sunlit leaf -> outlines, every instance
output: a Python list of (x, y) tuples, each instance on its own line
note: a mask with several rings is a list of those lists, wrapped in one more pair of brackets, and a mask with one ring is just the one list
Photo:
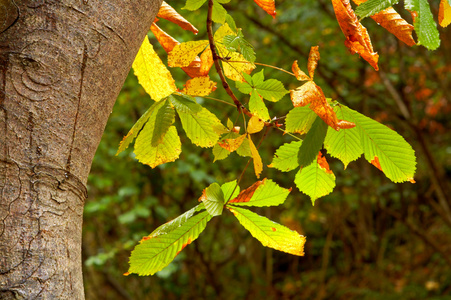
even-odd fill
[(224, 127), (216, 116), (210, 112), (206, 108), (202, 108), (201, 112), (193, 113), (186, 113), (182, 111), (177, 110), (182, 123), (182, 125), (188, 137), (195, 145), (202, 147), (213, 147), (218, 140), (220, 135), (219, 130)]
[(152, 32), (165, 51), (168, 53), (177, 45), (179, 44), (179, 42), (171, 36), (164, 31), (154, 23), (152, 23), (151, 28), (150, 28)]
[(250, 146), (249, 139), (245, 139), (238, 149), (236, 151), (237, 154), (243, 157), (252, 157), (252, 152)]
[(303, 142), (299, 149), (298, 159), (298, 163), (301, 168), (305, 167), (313, 163), (318, 153), (321, 149), (327, 132), (327, 126), (320, 118), (316, 118), (311, 128), (305, 137)]
[[(394, 35), (400, 40), (409, 46), (415, 45), (416, 43), (412, 36), (414, 26), (405, 21), (391, 6), (371, 16), (372, 19), (387, 30)], [(358, 5), (365, 2), (367, 0), (352, 0)]]
[(212, 183), (210, 186), (203, 190), (202, 196), (200, 197), (199, 201), (203, 202), (205, 206), (205, 208), (212, 217), (217, 216), (222, 214), (223, 209), (225, 200), (224, 198), (224, 194), (220, 186), (216, 183)]
[(296, 77), (298, 81), (304, 81), (311, 80), (311, 78), (307, 75), (300, 69), (298, 65), (298, 61), (297, 60), (295, 60), (292, 66), (292, 70)]
[(346, 38), (345, 44), (352, 53), (357, 53), (371, 65), (376, 70), (378, 70), (377, 61), (378, 63), (378, 54), (374, 52), (368, 33), (365, 27), (361, 25), (348, 0), (332, 0), (335, 13), (338, 22)]
[(249, 143), (251, 153), (253, 158), (254, 170), (257, 178), (259, 178), (261, 173), (263, 169), (263, 164), (260, 155), (251, 138), (250, 135), (247, 135)]
[(441, 0), (439, 8), (438, 20), (441, 27), (447, 27), (451, 22), (451, 5), (449, 1), (447, 0)]
[(319, 58), (320, 60), (320, 55), (318, 50), (318, 46), (313, 46), (315, 47), (311, 47), (308, 60), (308, 70), (310, 78), (313, 80), (314, 74), (314, 72), (318, 64)]
[(244, 59), (243, 55), (237, 52), (230, 52), (222, 45), (217, 45), (218, 52), (221, 57), (227, 57), (228, 59), (222, 61), (223, 71), (224, 69), (224, 75), (228, 78), (235, 81), (244, 81), (242, 73), (250, 74), (255, 68), (254, 64)]
[(182, 8), (185, 9), (192, 11), (199, 9), (207, 0), (187, 0), (185, 6)]
[(257, 116), (252, 116), (249, 121), (248, 123), (247, 132), (250, 134), (256, 133), (261, 131), (264, 127), (264, 122)]
[[(358, 129), (354, 127), (354, 128), (337, 131), (329, 128), (324, 142), (324, 146), (328, 154), (341, 160), (346, 168), (349, 163), (357, 159), (362, 155), (363, 151), (360, 140), (360, 134)], [(352, 121), (354, 120), (350, 113), (340, 105), (338, 105), (333, 109), (336, 113), (338, 118)]]
[(191, 79), (186, 82), (185, 87), (181, 92), (188, 95), (195, 96), (207, 96), (216, 89), (216, 82), (211, 81), (209, 76), (203, 76), (201, 77), (196, 77)]
[(218, 141), (218, 145), (227, 150), (230, 152), (234, 152), (235, 151), (240, 147), (244, 140), (245, 140), (246, 136), (245, 134), (242, 135), (235, 138), (228, 138), (222, 139), (219, 143)]
[(154, 50), (147, 37), (146, 36), (133, 63), (133, 68), (134, 72), (137, 77), (139, 82), (154, 101), (158, 101), (173, 93), (176, 89), (173, 77), (172, 76)]
[(190, 218), (180, 226), (168, 233), (151, 238), (142, 240), (140, 244), (135, 247), (131, 254), (129, 262), (130, 264), (129, 273), (135, 273), (141, 275), (152, 275), (161, 270), (168, 265), (181, 250), (196, 239), (205, 228), (207, 223), (211, 218), (211, 216), (206, 210)]
[(321, 93), (323, 92), (319, 90), (317, 85), (312, 81), (308, 81), (299, 87), (294, 90), (290, 90), (290, 95), (292, 102), (295, 107), (302, 106), (304, 106), (308, 104), (323, 98), (325, 99), (325, 96)]
[(272, 163), (268, 167), (275, 168), (283, 172), (287, 172), (295, 169), (299, 166), (298, 161), (298, 157), (299, 149), (302, 145), (302, 141), (292, 141), (294, 142), (284, 144), (276, 150)]
[(151, 144), (152, 147), (156, 147), (157, 145), (161, 143), (166, 133), (174, 122), (175, 118), (175, 113), (174, 109), (170, 106), (170, 102), (167, 100), (165, 100), (164, 103), (156, 113), (156, 120), (154, 127)]
[(214, 0), (213, 0), (212, 17), (212, 19), (214, 22), (223, 24), (225, 21), (225, 17), (226, 19), (227, 12), (224, 8), (218, 1)]
[(276, 14), (275, 7), (275, 0), (254, 0), (255, 3), (259, 6), (266, 12), (274, 18), (275, 18)]
[(406, 7), (411, 11), (417, 12), (417, 16), (414, 20), (414, 27), (418, 37), (418, 43), (424, 46), (430, 50), (434, 50), (438, 48), (440, 44), (440, 40), (439, 33), (427, 0), (412, 0), (405, 3)]
[(181, 152), (181, 143), (175, 127), (171, 126), (165, 135), (161, 143), (154, 147), (151, 146), (151, 142), (153, 134), (153, 127), (151, 127), (151, 123), (148, 122), (143, 129), (136, 140), (134, 150), (137, 159), (142, 163), (154, 168), (159, 165), (169, 162), (175, 161), (179, 156)]
[(315, 203), (315, 200), (328, 194), (332, 192), (335, 185), (335, 175), (329, 170), (325, 166), (323, 161), (318, 162), (319, 154), (316, 161), (316, 162), (310, 165), (299, 170), (295, 177), (295, 183), (299, 190), (310, 197), (313, 204)]
[(243, 208), (233, 207), (227, 207), (235, 216), (238, 220), (251, 234), (255, 238), (261, 242), (263, 246), (269, 247), (281, 251), (291, 254), (300, 256), (304, 256), (304, 245), (306, 240), (305, 237), (296, 232), (289, 229), (264, 217)]
[(198, 30), (189, 22), (178, 13), (169, 5), (164, 1), (163, 1), (158, 12), (157, 17), (165, 19), (176, 24), (182, 28), (183, 29), (191, 31), (195, 34), (197, 34)]
[(361, 114), (342, 105), (342, 109), (351, 116), (360, 134), (360, 139), (366, 161), (371, 162), (377, 157), (380, 163), (381, 169), (388, 178), (394, 182), (399, 182), (412, 181), (416, 170), (416, 159), (414, 151), (410, 145), (397, 133), (393, 130)]
[(259, 96), (257, 92), (255, 92), (251, 94), (249, 102), (249, 109), (251, 113), (258, 116), (263, 120), (269, 120), (270, 118), (268, 110), (263, 100), (260, 95)]
[(206, 40), (199, 41), (192, 41), (183, 43), (176, 45), (168, 55), (168, 65), (171, 67), (188, 67), (192, 61), (196, 58), (196, 56), (208, 46), (209, 42)]
[(264, 178), (262, 181), (258, 181), (248, 188), (240, 192), (238, 196), (227, 203), (240, 206), (254, 206), (258, 207), (271, 206), (277, 206), (283, 203), (286, 199), (291, 190), (292, 189), (286, 189), (281, 187), (276, 183), (269, 179)]
[(179, 97), (175, 97), (171, 95), (169, 98), (174, 106), (177, 110), (179, 112), (193, 114), (199, 113), (202, 110), (202, 106), (197, 103), (196, 101), (193, 97), (181, 94), (174, 94), (178, 96)]
[(285, 123), (286, 127), (286, 131), (294, 133), (298, 133), (303, 134), (307, 133), (310, 129), (317, 116), (314, 111), (312, 111), (309, 107), (305, 106), (303, 107), (296, 107), (289, 111)]
[(240, 188), (237, 184), (237, 182), (235, 179), (234, 181), (228, 182), (222, 185), (221, 188), (223, 192), (225, 201), (227, 201), (236, 197), (240, 192)]
[(368, 17), (373, 15), (385, 9), (390, 7), (399, 2), (399, 0), (367, 0), (369, 1), (364, 1), (355, 11), (356, 15), (362, 18)]

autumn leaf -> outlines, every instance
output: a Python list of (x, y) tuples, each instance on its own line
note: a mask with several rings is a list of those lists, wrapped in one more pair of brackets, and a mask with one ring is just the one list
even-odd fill
[(293, 62), (292, 69), (292, 70), (296, 77), (296, 79), (300, 81), (304, 81), (311, 80), (311, 78), (307, 75), (300, 69), (298, 65), (298, 61), (297, 60)]
[(346, 38), (345, 44), (352, 53), (357, 53), (371, 65), (376, 70), (378, 70), (377, 61), (378, 63), (378, 54), (374, 52), (368, 33), (365, 27), (360, 23), (351, 6), (349, 0), (332, 0), (333, 5), (337, 20)]
[(326, 159), (322, 154), (321, 151), (318, 153), (317, 162), (320, 168), (324, 170), (325, 173), (329, 174), (333, 174)]
[(229, 151), (229, 152), (233, 152), (237, 150), (241, 145), (245, 139), (246, 137), (246, 135), (244, 134), (234, 139), (224, 139), (220, 142), (218, 142), (218, 145), (223, 148)]
[(168, 65), (171, 67), (185, 67), (189, 66), (192, 61), (196, 58), (197, 54), (204, 50), (209, 44), (208, 40), (202, 40), (200, 41), (192, 41), (183, 43), (176, 45), (168, 55)]
[(262, 120), (257, 116), (252, 116), (249, 121), (248, 123), (247, 132), (250, 134), (256, 133), (261, 131), (264, 127), (264, 121)]
[(441, 27), (447, 27), (451, 22), (451, 8), (450, 3), (446, 0), (441, 0), (439, 8), (438, 20)]
[(314, 72), (318, 64), (319, 58), (320, 60), (320, 55), (318, 49), (320, 47), (316, 46), (313, 46), (315, 47), (311, 47), (308, 60), (308, 70), (310, 78), (313, 80), (314, 74)]
[(254, 0), (255, 3), (259, 6), (266, 12), (274, 18), (275, 18), (276, 14), (275, 7), (275, 0)]
[(164, 1), (163, 1), (158, 12), (157, 17), (159, 17), (167, 20), (181, 27), (182, 29), (190, 31), (197, 35), (198, 31), (190, 22), (189, 22), (184, 18), (174, 9)]
[[(415, 45), (416, 43), (412, 36), (414, 26), (406, 22), (392, 7), (389, 7), (371, 16), (371, 18), (381, 26), (397, 37), (400, 40), (409, 46)], [(368, 0), (353, 0), (353, 2), (359, 5), (367, 1)]]
[(238, 196), (227, 203), (231, 204), (229, 203), (245, 202), (249, 202), (256, 190), (259, 186), (263, 184), (266, 179), (261, 180), (263, 181), (258, 181), (251, 186), (244, 190), (240, 192)]
[(225, 200), (224, 198), (224, 194), (220, 186), (216, 183), (212, 183), (210, 186), (203, 190), (203, 193), (199, 200), (199, 201), (204, 203), (205, 207), (208, 212), (212, 217), (217, 216), (222, 214), (223, 209)]
[(257, 207), (272, 206), (277, 206), (284, 203), (288, 195), (291, 191), (291, 189), (286, 189), (281, 187), (276, 183), (269, 179), (266, 178), (261, 181), (255, 183), (247, 189), (242, 191), (237, 197), (229, 201), (228, 204), (240, 206), (253, 206)]
[(254, 167), (254, 170), (257, 178), (259, 178), (261, 173), (263, 169), (263, 165), (262, 160), (259, 153), (257, 149), (252, 141), (251, 137), (248, 133), (247, 138), (248, 142), (249, 141), (250, 150), (252, 154)]
[(176, 89), (175, 83), (171, 74), (156, 53), (146, 36), (133, 63), (133, 68), (134, 72), (137, 77), (139, 82), (154, 101), (158, 101), (172, 94)]
[(191, 79), (186, 82), (185, 87), (181, 92), (188, 95), (195, 96), (207, 96), (216, 89), (216, 82), (211, 81), (209, 76), (203, 76), (201, 77), (196, 77)]

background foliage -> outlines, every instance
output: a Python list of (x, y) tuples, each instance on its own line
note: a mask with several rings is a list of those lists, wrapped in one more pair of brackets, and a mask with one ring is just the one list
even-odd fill
[[(247, 38), (256, 48), (257, 57), (266, 63), (289, 70), (294, 59), (305, 67), (310, 46), (319, 45), (322, 57), (314, 79), (326, 93), (346, 105), (395, 129), (415, 148), (418, 160), (416, 183), (395, 184), (362, 158), (349, 164), (345, 173), (341, 161), (328, 159), (337, 177), (337, 186), (332, 194), (320, 199), (312, 206), (310, 199), (294, 188), (283, 206), (254, 210), (278, 222), (307, 236), (305, 257), (297, 257), (263, 247), (228, 214), (219, 219), (214, 218), (196, 242), (185, 248), (167, 268), (151, 277), (121, 276), (128, 268), (128, 257), (132, 248), (143, 237), (162, 224), (196, 205), (203, 189), (214, 181), (225, 182), (235, 180), (247, 159), (232, 153), (233, 158), (213, 163), (212, 150), (197, 148), (181, 133), (183, 151), (179, 160), (152, 169), (137, 162), (129, 149), (115, 158), (119, 141), (153, 102), (139, 85), (135, 76), (130, 74), (114, 109), (95, 159), (89, 181), (89, 197), (85, 211), (83, 250), (85, 262), (86, 299), (256, 299), (264, 297), (271, 299), (451, 299), (451, 217), (448, 185), (451, 175), (450, 111), (449, 96), (451, 92), (451, 29), (440, 29), (442, 44), (438, 50), (431, 52), (421, 47), (406, 47), (368, 18), (363, 23), (369, 30), (374, 47), (380, 54), (378, 73), (356, 55), (350, 55), (343, 43), (343, 36), (334, 16), (332, 6), (328, 0), (281, 1), (277, 3), (277, 18), (273, 19), (249, 1), (233, 1), (226, 6)], [(280, 144), (289, 140), (279, 134), (273, 134), (264, 142), (261, 153), (264, 164), (270, 164), (273, 154)], [(206, 39), (205, 23), (206, 11), (184, 12), (185, 17), (200, 30), (197, 39)], [(287, 188), (293, 185), (294, 172), (284, 173), (265, 167), (266, 176)], [(180, 30), (170, 22), (160, 20), (166, 31), (181, 42), (192, 40), (192, 34)], [(234, 109), (204, 99), (204, 105), (222, 119), (234, 113)], [(285, 88), (294, 89), (299, 83), (288, 75), (266, 68), (265, 77), (292, 83)], [(287, 96), (270, 108), (277, 116), (291, 109), (291, 100)], [(244, 188), (253, 184), (255, 176), (251, 167), (240, 185)], [(181, 70), (171, 69), (179, 88), (187, 78)], [(167, 56), (150, 33), (151, 42), (164, 60)], [(213, 97), (227, 98), (222, 88), (218, 88)], [(438, 1), (430, 1), (433, 12), (437, 16)], [(179, 12), (184, 2), (171, 3)]]

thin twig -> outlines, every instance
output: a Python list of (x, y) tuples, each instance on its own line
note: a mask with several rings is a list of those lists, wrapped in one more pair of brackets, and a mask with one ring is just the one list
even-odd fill
[(212, 97), (206, 96), (201, 96), (204, 98), (212, 100), (219, 102), (235, 107), (235, 105), (229, 102), (222, 100)]

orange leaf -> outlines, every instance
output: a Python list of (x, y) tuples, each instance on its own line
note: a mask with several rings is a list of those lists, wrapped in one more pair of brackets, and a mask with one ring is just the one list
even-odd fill
[(314, 99), (324, 97), (319, 91), (316, 84), (312, 81), (308, 81), (300, 87), (294, 90), (290, 90), (290, 95), (292, 102), (295, 107), (302, 106), (304, 106), (314, 101)]
[(242, 135), (235, 139), (227, 139), (223, 140), (220, 142), (218, 142), (218, 145), (227, 150), (231, 152), (233, 152), (237, 150), (241, 145), (246, 137), (246, 135)]
[(161, 6), (157, 15), (159, 17), (167, 20), (179, 26), (184, 30), (188, 30), (196, 34), (198, 33), (198, 30), (189, 22), (178, 13), (169, 5), (167, 3), (163, 1)]
[(376, 155), (371, 162), (371, 164), (378, 168), (381, 171), (383, 171), (380, 164), (379, 158)]
[(448, 1), (446, 0), (441, 0), (439, 8), (438, 20), (441, 27), (447, 27), (451, 22), (451, 6), (450, 6)]
[(346, 38), (345, 44), (352, 53), (357, 53), (371, 65), (376, 70), (378, 70), (377, 61), (378, 63), (378, 54), (374, 52), (368, 33), (365, 27), (360, 24), (350, 4), (349, 0), (332, 0), (333, 5), (337, 20)]
[(314, 74), (314, 72), (318, 64), (319, 58), (320, 60), (320, 55), (318, 50), (318, 46), (313, 46), (315, 47), (311, 47), (308, 60), (308, 72), (311, 79), (313, 80)]
[(292, 70), (295, 75), (297, 79), (297, 80), (302, 81), (311, 80), (311, 78), (307, 75), (300, 69), (298, 65), (298, 61), (297, 60), (293, 63), (292, 68)]
[(355, 123), (350, 122), (345, 120), (338, 120), (337, 124), (340, 129), (350, 129), (355, 127), (356, 126)]
[[(415, 45), (416, 43), (412, 36), (412, 32), (414, 28), (414, 26), (408, 23), (391, 7), (390, 7), (370, 17), (384, 28), (394, 35), (400, 40), (409, 46)], [(368, 0), (353, 0), (358, 6)]]
[(273, 0), (254, 0), (255, 3), (259, 6), (266, 12), (274, 18), (275, 18), (276, 14), (275, 7), (275, 1)]
[(211, 81), (209, 76), (202, 76), (200, 77), (195, 77), (191, 79), (186, 82), (185, 87), (181, 92), (188, 95), (195, 96), (206, 96), (216, 89), (216, 82)]
[[(208, 46), (203, 52), (199, 58), (198, 56), (186, 67), (181, 68), (186, 74), (192, 78), (197, 77), (204, 76), (208, 74), (210, 69), (213, 64), (213, 60), (211, 50)], [(163, 48), (167, 53), (171, 52), (176, 45), (180, 44), (179, 42), (160, 28), (154, 23), (151, 26), (151, 30)]]
[(249, 202), (257, 188), (261, 185), (266, 181), (266, 178), (261, 181), (258, 181), (245, 190), (241, 191), (237, 197), (229, 201), (229, 203)]
[(325, 172), (329, 174), (333, 174), (334, 173), (330, 170), (329, 165), (325, 157), (323, 156), (322, 155), (321, 150), (318, 154), (317, 161), (318, 164), (321, 169), (325, 170)]

